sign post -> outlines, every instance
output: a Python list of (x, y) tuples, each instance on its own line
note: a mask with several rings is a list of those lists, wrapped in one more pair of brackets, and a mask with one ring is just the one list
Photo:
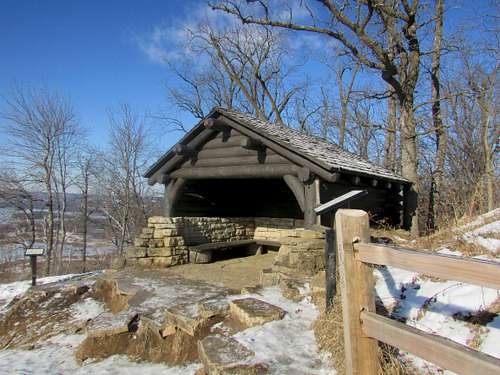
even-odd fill
[(39, 256), (43, 256), (44, 254), (45, 249), (41, 248), (29, 248), (31, 249), (26, 249), (25, 254), (25, 256), (29, 256), (30, 258), (31, 267), (32, 281), (32, 286), (36, 286), (37, 270), (37, 257)]
[[(326, 305), (327, 311), (331, 306), (336, 293), (337, 282), (336, 278), (337, 258), (337, 248), (335, 227), (325, 231), (325, 259)], [(353, 190), (315, 208), (316, 215), (321, 215), (333, 212), (335, 210), (343, 206), (350, 208), (350, 202), (356, 199), (368, 194), (368, 192), (364, 190)]]

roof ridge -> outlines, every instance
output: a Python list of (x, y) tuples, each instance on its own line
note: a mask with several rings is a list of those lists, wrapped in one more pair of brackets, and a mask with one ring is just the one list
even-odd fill
[[(299, 151), (314, 159), (318, 159), (327, 164), (337, 164), (340, 169), (348, 170), (355, 172), (377, 174), (384, 178), (395, 179), (404, 181), (408, 181), (400, 175), (374, 162), (364, 158), (356, 154), (342, 148), (338, 145), (316, 135), (315, 134), (303, 133), (297, 129), (283, 125), (259, 119), (250, 114), (234, 109), (229, 109), (221, 107), (214, 107), (212, 111), (230, 116), (242, 116), (247, 126), (251, 126), (254, 129), (263, 130), (272, 140), (286, 142), (286, 139), (281, 139), (284, 135), (277, 136), (277, 134), (272, 134), (272, 130), (281, 130), (295, 136), (300, 137), (303, 143), (305, 138), (312, 142), (316, 143), (316, 146), (321, 146), (325, 148), (323, 151), (331, 153), (336, 152), (338, 157), (349, 159), (355, 159), (350, 162), (369, 164), (365, 166), (358, 165), (358, 168), (353, 167), (349, 165), (340, 165), (344, 163), (334, 163), (331, 159), (327, 161), (326, 155), (320, 155), (316, 149), (314, 153), (304, 149), (299, 150)], [(367, 169), (370, 166), (379, 170), (378, 171), (360, 170), (359, 168)], [(297, 148), (293, 141), (288, 140), (289, 146)]]

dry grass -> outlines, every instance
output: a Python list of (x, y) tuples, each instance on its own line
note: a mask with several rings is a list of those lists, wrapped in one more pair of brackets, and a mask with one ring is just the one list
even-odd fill
[[(339, 295), (337, 295), (333, 301), (332, 308), (325, 313), (322, 313), (315, 323), (314, 328), (316, 339), (320, 348), (330, 353), (332, 365), (336, 370), (338, 375), (345, 375), (345, 355), (343, 333), (342, 309)], [(381, 375), (411, 375), (420, 373), (418, 369), (402, 360), (398, 353), (397, 349), (384, 344), (379, 344), (379, 363), (380, 365), (378, 373)]]
[(337, 295), (333, 301), (332, 306), (327, 312), (323, 312), (314, 324), (314, 330), (317, 342), (321, 349), (331, 353), (331, 360), (333, 367), (337, 370), (337, 374), (341, 375), (345, 374), (345, 356), (343, 336), (343, 332), (342, 309), (339, 295)]

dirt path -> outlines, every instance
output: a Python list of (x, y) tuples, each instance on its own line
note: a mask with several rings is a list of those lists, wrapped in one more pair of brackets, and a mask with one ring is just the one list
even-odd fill
[(270, 252), (265, 254), (219, 261), (207, 264), (187, 264), (169, 268), (168, 272), (190, 279), (205, 281), (211, 283), (219, 283), (226, 287), (234, 289), (240, 289), (244, 287), (257, 285), (260, 281), (260, 274), (262, 269), (270, 268), (278, 252)]

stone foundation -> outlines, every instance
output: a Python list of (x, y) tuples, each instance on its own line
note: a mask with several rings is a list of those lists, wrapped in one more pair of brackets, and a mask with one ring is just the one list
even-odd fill
[(189, 259), (189, 247), (205, 243), (224, 242), (253, 239), (273, 241), (281, 244), (277, 257), (272, 269), (265, 271), (262, 275), (262, 285), (277, 284), (284, 279), (312, 276), (324, 267), (324, 231), (320, 228), (316, 230), (306, 230), (302, 228), (303, 220), (283, 218), (229, 218), (207, 217), (179, 217), (169, 218), (156, 216), (148, 219), (148, 227), (143, 229), (139, 236), (135, 240), (134, 246), (127, 249), (127, 265), (145, 267), (167, 267), (187, 263)]

